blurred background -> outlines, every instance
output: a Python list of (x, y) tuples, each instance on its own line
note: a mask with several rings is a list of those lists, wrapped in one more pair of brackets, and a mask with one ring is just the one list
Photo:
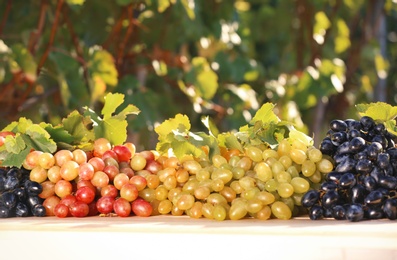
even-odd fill
[(22, 116), (37, 122), (57, 124), (72, 111), (87, 106), (100, 112), (104, 95), (109, 92), (125, 93), (126, 103), (134, 104), (142, 111), (138, 116), (129, 116), (129, 141), (134, 141), (138, 149), (154, 149), (158, 138), (153, 130), (156, 125), (178, 113), (186, 114), (190, 118), (193, 132), (205, 129), (200, 119), (207, 114), (221, 132), (236, 130), (247, 123), (261, 105), (269, 101), (276, 105), (275, 111), (281, 119), (295, 123), (297, 128), (314, 137), (316, 145), (323, 138), (331, 119), (358, 118), (354, 104), (382, 101), (394, 106), (397, 102), (397, 0), (235, 0), (122, 0), (106, 1), (84, 0), (0, 0), (0, 129)]

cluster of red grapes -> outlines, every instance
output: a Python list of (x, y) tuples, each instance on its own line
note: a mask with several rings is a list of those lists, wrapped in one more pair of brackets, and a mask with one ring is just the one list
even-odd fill
[(78, 149), (72, 151), (66, 150), (59, 150), (54, 154), (37, 151), (30, 152), (23, 163), (23, 167), (30, 171), (29, 179), (41, 185), (43, 189), (38, 196), (43, 200), (42, 204), (46, 210), (46, 216), (56, 216), (62, 218), (70, 216), (79, 217), (92, 216), (100, 214), (105, 215), (115, 214), (124, 217), (134, 214), (140, 216), (149, 216), (152, 212), (152, 207), (150, 203), (139, 196), (139, 191), (146, 186), (147, 180), (142, 176), (134, 174), (135, 172), (144, 170), (151, 175), (157, 165), (154, 159), (154, 153), (148, 152), (135, 153), (135, 147), (131, 142), (120, 145), (112, 146), (108, 140), (101, 138), (95, 141), (93, 152), (88, 152)]

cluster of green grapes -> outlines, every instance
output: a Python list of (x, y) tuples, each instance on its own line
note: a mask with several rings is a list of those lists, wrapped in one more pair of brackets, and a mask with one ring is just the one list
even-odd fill
[(54, 154), (32, 151), (27, 157), (23, 165), (25, 169), (30, 170), (30, 180), (40, 183), (44, 189), (40, 195), (48, 216), (66, 217), (71, 216), (79, 217), (114, 214), (121, 217), (134, 216), (172, 215), (176, 216), (187, 215), (193, 218), (206, 218), (220, 221), (228, 219), (235, 220), (251, 217), (264, 220), (272, 218), (289, 219), (302, 213), (301, 198), (309, 189), (321, 184), (326, 174), (333, 170), (333, 165), (330, 159), (323, 155), (321, 151), (313, 146), (308, 146), (298, 140), (283, 139), (275, 149), (265, 146), (247, 146), (244, 151), (222, 148), (220, 153), (209, 159), (208, 155), (197, 159), (190, 155), (179, 158), (158, 154), (154, 151), (146, 151), (136, 152), (133, 143), (113, 146), (104, 137), (95, 141), (93, 152), (87, 152), (77, 149), (73, 151), (61, 150)]

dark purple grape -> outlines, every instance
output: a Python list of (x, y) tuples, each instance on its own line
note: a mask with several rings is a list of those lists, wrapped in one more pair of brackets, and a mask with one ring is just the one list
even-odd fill
[(32, 207), (31, 211), (32, 211), (33, 216), (40, 217), (44, 217), (46, 214), (46, 208), (41, 204), (36, 204), (36, 205)]
[(339, 182), (340, 177), (345, 173), (334, 171), (330, 172), (326, 175), (326, 180), (328, 181), (332, 181), (336, 183), (340, 183)]
[(384, 218), (384, 213), (382, 207), (371, 207), (367, 209), (366, 209), (364, 213), (366, 218), (371, 219), (380, 219)]
[(373, 206), (379, 205), (384, 201), (385, 197), (383, 193), (378, 190), (373, 190), (375, 191), (372, 191), (365, 197), (364, 202), (366, 205)]
[(313, 190), (315, 189), (311, 190), (310, 190), (303, 195), (301, 199), (301, 205), (306, 208), (310, 208), (311, 207), (317, 203), (318, 203), (320, 196), (320, 194), (318, 190)]
[(389, 190), (395, 190), (397, 187), (397, 178), (393, 176), (380, 176), (379, 178), (378, 185), (382, 187)]
[(367, 116), (364, 116), (360, 118), (360, 122), (363, 130), (367, 132), (368, 131), (375, 127), (375, 122), (371, 117)]
[(349, 172), (345, 173), (344, 173), (339, 180), (339, 187), (342, 189), (347, 189), (351, 188), (356, 184), (356, 180), (355, 175)]
[(358, 161), (358, 160), (367, 159), (368, 159), (367, 153), (365, 151), (362, 151), (353, 155), (355, 156), (353, 158)]
[(27, 189), (28, 194), (32, 196), (35, 195), (39, 195), (43, 190), (43, 188), (41, 184), (37, 182), (33, 181), (31, 181), (31, 182)]
[(312, 220), (318, 220), (323, 218), (325, 216), (323, 215), (324, 211), (323, 208), (319, 205), (313, 205), (309, 210), (309, 218)]
[(362, 204), (364, 203), (364, 200), (366, 195), (366, 191), (364, 187), (360, 184), (357, 184), (353, 186), (350, 191), (350, 199), (351, 203)]
[(340, 132), (344, 131), (343, 132), (347, 130), (347, 125), (345, 121), (337, 119), (331, 121), (329, 126), (331, 130), (336, 132)]
[(385, 168), (389, 167), (390, 163), (390, 155), (387, 153), (382, 153), (384, 152), (380, 153), (379, 153), (377, 157), (377, 165), (382, 169), (387, 169)]
[(351, 140), (356, 137), (361, 137), (361, 132), (355, 129), (352, 129), (347, 132), (347, 136), (348, 140)]
[(330, 209), (332, 208), (338, 203), (339, 199), (339, 195), (337, 191), (335, 190), (328, 190), (323, 196), (321, 202), (322, 207), (326, 209)]
[(14, 191), (6, 191), (1, 194), (1, 204), (5, 206), (6, 208), (10, 209), (14, 208), (17, 203), (17, 198), (13, 192)]
[(332, 210), (332, 217), (337, 220), (345, 220), (346, 218), (346, 211), (345, 207), (344, 207), (341, 205), (335, 205)]
[(383, 207), (383, 211), (385, 215), (385, 217), (391, 220), (393, 220), (397, 219), (397, 199), (393, 198), (391, 198), (386, 200)]
[(386, 129), (384, 124), (383, 123), (380, 123), (376, 124), (374, 128), (374, 132), (377, 134), (384, 135), (386, 133)]
[(12, 190), (16, 188), (19, 184), (19, 181), (17, 177), (11, 175), (6, 177), (4, 186), (5, 190)]
[(357, 173), (362, 174), (369, 174), (372, 170), (374, 166), (372, 162), (370, 160), (366, 159), (360, 159), (362, 160), (358, 160), (355, 166), (355, 169)]
[(27, 201), (28, 205), (28, 207), (29, 205), (31, 209), (32, 208), (36, 205), (38, 204), (42, 204), (43, 200), (40, 197), (36, 196), (29, 196), (26, 201)]
[(363, 220), (364, 216), (364, 211), (361, 205), (359, 204), (353, 204), (348, 206), (346, 213), (346, 219), (352, 222), (358, 222), (362, 220)]
[(382, 152), (383, 148), (382, 145), (378, 142), (372, 142), (365, 150), (367, 154), (369, 160), (373, 160), (374, 161), (376, 160), (379, 153)]
[(321, 184), (320, 189), (320, 190), (327, 191), (332, 190), (336, 190), (338, 187), (337, 183), (336, 183), (332, 181), (325, 181)]
[(361, 137), (354, 137), (354, 138), (350, 140), (349, 144), (349, 148), (351, 152), (356, 153), (357, 153), (365, 149), (366, 148), (366, 144), (365, 140)]
[(26, 192), (24, 187), (19, 187), (15, 189), (14, 189), (13, 193), (14, 191), (14, 193), (17, 197), (19, 201), (23, 201), (26, 200)]
[(336, 132), (331, 135), (331, 139), (332, 143), (336, 146), (338, 146), (345, 142), (346, 140), (347, 142), (347, 136), (346, 132)]
[(372, 191), (376, 189), (378, 185), (377, 184), (377, 180), (376, 182), (375, 178), (370, 175), (368, 175), (364, 177), (363, 184), (364, 186), (367, 191)]
[(333, 158), (335, 162), (335, 164), (339, 164), (345, 160), (347, 159), (345, 158), (352, 158), (350, 154), (335, 154), (333, 157)]
[(335, 167), (335, 171), (342, 172), (350, 172), (354, 171), (355, 167), (357, 163), (358, 162), (354, 159), (349, 157), (346, 157), (345, 160), (340, 163)]
[(335, 154), (342, 155), (348, 154), (352, 152), (351, 151), (349, 145), (349, 141), (346, 141), (342, 143), (338, 146), (335, 147), (337, 147), (335, 153)]
[(385, 136), (380, 135), (376, 135), (372, 138), (371, 142), (376, 142), (380, 143), (383, 149), (387, 149), (388, 145), (388, 141)]
[(9, 209), (3, 205), (0, 205), (0, 218), (6, 218), (10, 217), (10, 209)]
[(4, 191), (5, 191), (5, 183), (6, 177), (2, 175), (0, 175), (0, 193)]
[(15, 215), (18, 217), (25, 217), (29, 216), (29, 209), (27, 205), (21, 202), (18, 202), (15, 209)]
[(370, 175), (371, 176), (377, 181), (375, 182), (379, 182), (380, 176), (384, 176), (384, 173), (379, 167), (375, 166), (371, 172)]
[(333, 144), (330, 138), (325, 138), (321, 143), (319, 148), (322, 153), (328, 155), (333, 155), (336, 149), (336, 148)]

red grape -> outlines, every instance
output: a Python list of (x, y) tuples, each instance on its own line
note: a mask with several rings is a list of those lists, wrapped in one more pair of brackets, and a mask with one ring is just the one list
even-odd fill
[(64, 218), (69, 216), (71, 215), (69, 211), (69, 207), (67, 205), (60, 203), (56, 205), (53, 211), (55, 216), (60, 218)]
[(137, 216), (144, 217), (148, 217), (152, 214), (153, 210), (152, 205), (144, 199), (138, 198), (131, 203), (131, 208), (133, 213)]
[(117, 145), (113, 147), (113, 151), (117, 154), (118, 160), (120, 162), (128, 162), (131, 158), (132, 154), (130, 150), (130, 149), (123, 145)]
[(76, 200), (79, 201), (83, 202), (87, 204), (91, 203), (95, 198), (95, 191), (93, 191), (90, 187), (86, 186), (85, 186), (78, 188), (76, 192), (75, 193)]
[(106, 214), (113, 212), (113, 206), (115, 199), (114, 197), (106, 196), (99, 198), (96, 203), (96, 207), (97, 207), (99, 213)]
[(87, 204), (81, 201), (75, 201), (70, 207), (70, 212), (72, 216), (77, 217), (83, 217), (87, 216), (89, 212), (89, 208)]
[(131, 206), (130, 202), (125, 199), (120, 197), (121, 198), (116, 199), (114, 203), (113, 204), (113, 209), (116, 214), (121, 217), (128, 217), (131, 213)]

